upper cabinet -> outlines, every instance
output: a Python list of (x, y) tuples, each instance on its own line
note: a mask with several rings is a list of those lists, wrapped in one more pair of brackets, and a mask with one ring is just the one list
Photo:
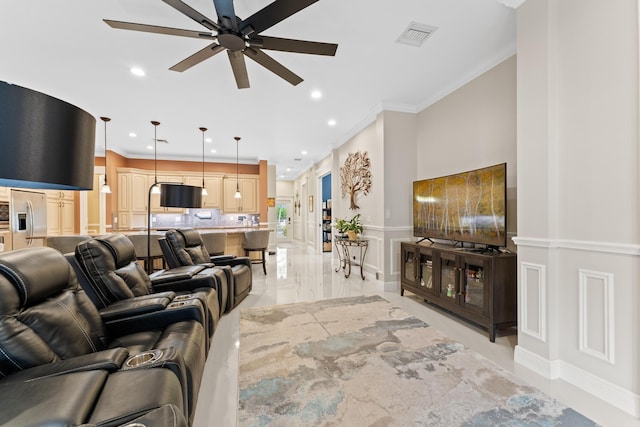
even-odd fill
[[(224, 179), (224, 188), (223, 209), (224, 213), (244, 213), (251, 214), (258, 213), (258, 180), (256, 177), (244, 176), (240, 176), (237, 182), (235, 177)], [(242, 197), (238, 199), (235, 198), (235, 193), (238, 188)]]
[[(165, 207), (160, 206), (160, 194), (151, 194), (151, 213), (181, 213), (185, 210), (181, 208)], [(175, 174), (163, 174), (165, 173), (157, 175), (158, 182), (173, 183), (179, 184), (184, 182), (183, 176)], [(147, 190), (155, 181), (155, 174), (150, 174), (149, 178)]]
[[(222, 192), (223, 194), (222, 183), (223, 179), (222, 175), (216, 176), (209, 174), (205, 174), (204, 181), (204, 185), (208, 195), (202, 197), (202, 208), (209, 208), (222, 209)], [(185, 184), (200, 187), (202, 186), (202, 175), (197, 176), (185, 176)]]
[(0, 200), (7, 201), (9, 200), (10, 196), (10, 188), (8, 187), (0, 187)]
[(52, 236), (74, 234), (75, 230), (75, 193), (72, 191), (45, 190), (47, 198), (47, 235)]

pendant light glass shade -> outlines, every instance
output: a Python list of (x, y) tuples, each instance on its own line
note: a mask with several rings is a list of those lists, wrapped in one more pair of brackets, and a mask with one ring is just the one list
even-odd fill
[(111, 194), (111, 190), (107, 179), (108, 174), (107, 161), (108, 154), (107, 153), (107, 124), (111, 119), (108, 117), (99, 117), (104, 123), (104, 137), (105, 163), (104, 167), (105, 167), (104, 183), (101, 188), (100, 192), (106, 194)]
[(242, 196), (239, 189), (239, 165), (238, 148), (239, 140), (242, 138), (238, 137), (233, 137), (236, 141), (236, 191), (234, 195), (235, 200), (236, 199), (240, 199), (243, 197)]
[(154, 127), (154, 182), (153, 186), (151, 190), (151, 194), (157, 195), (161, 194), (160, 185), (158, 184), (157, 173), (157, 126), (161, 123), (157, 121), (151, 121), (151, 123)]
[(204, 170), (204, 162), (205, 140), (205, 135), (204, 135), (207, 130), (207, 128), (201, 127), (199, 129), (202, 133), (202, 189), (201, 193), (203, 197), (208, 195), (208, 193), (205, 187)]

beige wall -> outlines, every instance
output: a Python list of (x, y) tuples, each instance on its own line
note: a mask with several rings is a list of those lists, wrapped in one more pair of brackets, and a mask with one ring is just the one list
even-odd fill
[(601, 1), (595, 0), (528, 0), (518, 10), (518, 197), (519, 327), (515, 361), (549, 378), (561, 378), (640, 418), (640, 367), (638, 360), (640, 345), (639, 319), (640, 233), (638, 223), (640, 201), (638, 131), (638, 4), (636, 0)]
[(510, 237), (514, 235), (517, 229), (516, 177), (518, 168), (516, 158), (516, 57), (513, 56), (419, 113), (417, 123), (417, 180), (447, 175), (507, 162), (507, 228)]

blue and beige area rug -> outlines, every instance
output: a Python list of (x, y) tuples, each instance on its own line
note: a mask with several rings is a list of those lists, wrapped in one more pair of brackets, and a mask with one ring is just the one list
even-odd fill
[(239, 362), (239, 404), (238, 425), (243, 426), (495, 426), (595, 426), (593, 422), (523, 382), (507, 371), (397, 308), (379, 296), (363, 296), (314, 302), (245, 309), (241, 311)]

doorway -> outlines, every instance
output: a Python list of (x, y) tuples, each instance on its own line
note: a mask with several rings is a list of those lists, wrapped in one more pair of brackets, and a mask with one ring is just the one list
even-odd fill
[(332, 252), (332, 219), (333, 221), (332, 212), (332, 183), (331, 172), (321, 177), (321, 193), (322, 197), (321, 226), (321, 233), (322, 237), (321, 242), (322, 248), (322, 252)]
[(285, 199), (276, 199), (276, 244), (280, 243), (291, 242), (293, 233), (292, 226), (292, 218), (293, 213), (291, 200)]

